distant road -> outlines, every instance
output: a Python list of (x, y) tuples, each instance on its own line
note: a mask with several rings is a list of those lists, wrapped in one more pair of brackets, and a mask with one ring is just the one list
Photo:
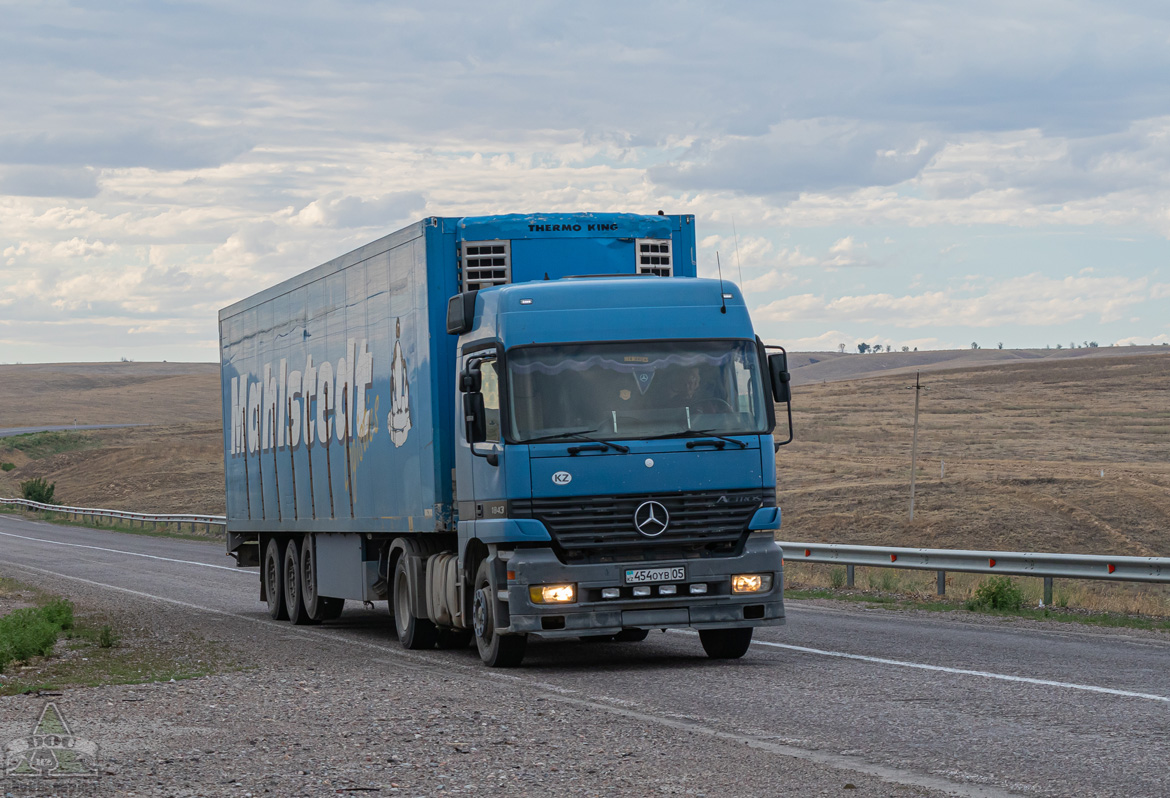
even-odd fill
[(0, 429), (0, 438), (38, 432), (53, 431), (85, 430), (119, 428), (141, 426), (145, 425), (134, 423), (132, 424), (77, 425), (31, 427)]

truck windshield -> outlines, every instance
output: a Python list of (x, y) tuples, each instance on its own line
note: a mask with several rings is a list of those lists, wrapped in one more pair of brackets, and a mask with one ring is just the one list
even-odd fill
[(771, 431), (755, 342), (722, 340), (578, 344), (534, 346), (510, 350), (507, 357), (510, 427), (516, 442), (588, 435), (604, 439), (685, 436), (700, 434), (759, 434)]

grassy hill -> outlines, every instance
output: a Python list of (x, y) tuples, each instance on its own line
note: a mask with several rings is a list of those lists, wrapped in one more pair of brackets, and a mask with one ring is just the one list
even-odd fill
[[(1170, 556), (1170, 377), (1170, 353), (1130, 354), (1127, 350), (1109, 349), (1113, 356), (1064, 357), (1009, 361), (979, 367), (923, 369), (915, 520), (908, 520), (914, 397), (912, 373), (803, 384), (795, 390), (795, 441), (778, 453), (779, 502), (784, 511), (783, 539), (970, 549), (1028, 550)], [(853, 361), (898, 357), (891, 355), (844, 356)]]

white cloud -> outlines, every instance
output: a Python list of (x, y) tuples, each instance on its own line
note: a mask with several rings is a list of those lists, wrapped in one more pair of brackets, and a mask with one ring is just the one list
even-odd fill
[(340, 227), (376, 227), (383, 230), (392, 229), (409, 220), (423, 215), (426, 203), (422, 195), (416, 192), (397, 192), (367, 199), (350, 195), (342, 196), (335, 192), (305, 206), (293, 218), (293, 223), (310, 226)]
[(1157, 345), (1170, 344), (1170, 334), (1163, 333), (1152, 336), (1129, 336), (1118, 340), (1115, 344), (1120, 346), (1137, 345)]
[(839, 323), (843, 318), (855, 323), (877, 323), (902, 328), (963, 326), (985, 328), (1009, 325), (1038, 326), (1056, 325), (1086, 318), (1109, 322), (1120, 320), (1127, 310), (1149, 300), (1150, 287), (1146, 278), (1132, 279), (1121, 277), (1070, 277), (1060, 280), (1033, 274), (1000, 282), (986, 283), (979, 294), (969, 295), (953, 291), (929, 291), (914, 295), (895, 296), (887, 293), (834, 297), (805, 294), (776, 300), (753, 311), (760, 318), (776, 322), (809, 321)]
[[(1057, 325), (1070, 319), (1125, 324), (1130, 315), (1169, 317), (1170, 284), (1157, 272), (1167, 260), (1150, 235), (1170, 236), (1170, 83), (1169, 21), (1143, 11), (1088, 3), (1053, 9), (992, 1), (977, 9), (906, 2), (723, 6), (615, 3), (576, 7), (454, 2), (447, 16), (379, 4), (253, 6), (215, 3), (135, 6), (9, 4), (0, 34), (0, 104), (15, 112), (0, 115), (0, 294), (9, 339), (31, 349), (49, 325), (128, 346), (137, 338), (185, 348), (200, 340), (204, 359), (215, 358), (214, 309), (421, 216), (547, 210), (690, 212), (699, 218), (699, 271), (714, 275), (714, 252), (769, 317), (820, 326), (796, 334), (812, 341), (822, 329), (911, 324), (926, 341), (933, 325)], [(1091, 244), (1113, 234), (1140, 242), (1120, 256), (1101, 255), (1092, 273), (1047, 254), (1039, 235), (1054, 228), (1077, 229)], [(990, 227), (1014, 229), (1037, 254), (1035, 266), (1006, 265), (978, 239)], [(943, 230), (954, 239), (945, 246), (922, 232)], [(948, 269), (961, 268), (970, 285), (955, 285)]]

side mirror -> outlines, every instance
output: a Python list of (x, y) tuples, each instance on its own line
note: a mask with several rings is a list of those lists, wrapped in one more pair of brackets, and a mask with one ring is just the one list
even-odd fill
[(791, 403), (791, 394), (790, 375), (787, 369), (786, 353), (770, 354), (768, 360), (773, 395), (776, 402)]
[(473, 325), (476, 294), (475, 290), (458, 294), (450, 298), (448, 306), (447, 319), (447, 333), (455, 335), (463, 334), (471, 330)]
[(486, 441), (486, 423), (484, 401), (482, 394), (478, 392), (466, 392), (463, 396), (463, 407), (467, 441), (474, 448), (474, 444)]

